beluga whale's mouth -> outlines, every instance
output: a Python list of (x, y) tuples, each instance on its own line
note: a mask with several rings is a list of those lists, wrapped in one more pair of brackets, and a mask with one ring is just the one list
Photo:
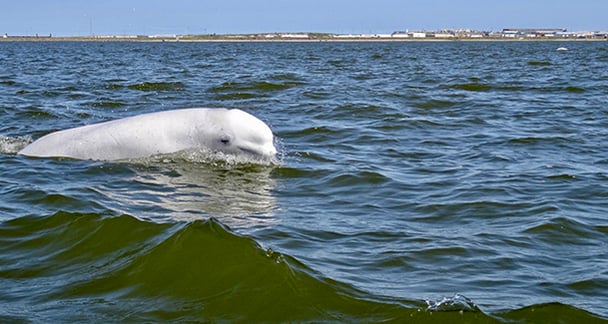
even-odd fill
[(252, 149), (251, 149), (244, 147), (238, 147), (238, 148), (241, 152), (255, 156), (263, 156), (263, 154)]
[(267, 146), (259, 148), (254, 148), (243, 146), (238, 146), (238, 148), (241, 152), (262, 158), (269, 159), (274, 158), (277, 152), (274, 146)]
[(267, 162), (271, 162), (275, 161), (275, 159), (277, 152), (274, 146), (257, 148), (253, 148), (244, 146), (238, 146), (239, 154), (250, 157), (252, 159), (259, 161)]

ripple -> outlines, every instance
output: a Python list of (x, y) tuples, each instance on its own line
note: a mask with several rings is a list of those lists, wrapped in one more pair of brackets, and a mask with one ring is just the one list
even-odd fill
[(390, 181), (391, 180), (381, 174), (376, 172), (363, 171), (352, 174), (341, 174), (331, 178), (328, 182), (328, 185), (335, 187), (355, 187), (361, 185), (379, 185)]
[(488, 84), (472, 83), (465, 83), (463, 84), (456, 84), (452, 86), (451, 87), (451, 88), (461, 90), (476, 92), (484, 92), (492, 90), (492, 86)]
[(543, 137), (529, 136), (524, 137), (509, 139), (509, 144), (524, 145), (539, 145), (547, 143), (554, 144), (562, 143), (566, 144), (576, 142), (569, 138), (560, 136), (551, 136)]
[(218, 86), (212, 87), (209, 91), (216, 92), (243, 91), (259, 91), (263, 92), (272, 91), (277, 91), (289, 89), (301, 84), (298, 82), (289, 82), (277, 83), (262, 81), (256, 81), (254, 82), (225, 82)]
[(531, 322), (540, 323), (544, 322), (595, 323), (601, 323), (605, 321), (597, 317), (591, 313), (571, 306), (558, 303), (547, 303), (543, 304), (533, 305), (501, 314), (504, 319), (519, 322)]
[(294, 168), (284, 167), (280, 167), (282, 168), (278, 168), (273, 172), (274, 174), (283, 178), (308, 178), (316, 176), (317, 171), (305, 170)]
[(552, 65), (552, 63), (548, 61), (528, 61), (527, 65), (538, 66), (548, 66)]
[(278, 92), (299, 86), (300, 82), (295, 81), (277, 82), (260, 81), (246, 82), (231, 82), (225, 82), (218, 86), (213, 87), (208, 90), (215, 95), (216, 100), (243, 100), (255, 98), (261, 98), (269, 96), (272, 92)]
[(32, 117), (36, 117), (35, 118), (44, 120), (45, 119), (55, 119), (58, 117), (56, 113), (37, 107), (32, 107), (26, 107), (21, 109), (17, 114), (17, 116), (28, 119)]
[(105, 84), (104, 88), (108, 90), (118, 90), (124, 88), (125, 86), (121, 84), (115, 83)]
[(257, 98), (265, 97), (264, 95), (260, 95), (252, 93), (231, 93), (229, 94), (222, 94), (215, 96), (215, 99), (220, 100), (243, 100)]
[(574, 86), (569, 86), (564, 88), (563, 87), (563, 91), (574, 93), (580, 93), (585, 92), (585, 89), (580, 87)]
[(10, 80), (0, 80), (0, 85), (3, 85), (12, 86), (16, 84), (16, 81)]
[(458, 102), (446, 100), (441, 100), (433, 99), (428, 101), (414, 104), (415, 107), (423, 109), (448, 108), (453, 107), (458, 104)]
[(160, 92), (169, 91), (184, 91), (186, 87), (184, 83), (180, 82), (145, 82), (141, 83), (133, 84), (126, 86), (130, 89), (141, 91), (156, 91)]
[(126, 104), (122, 102), (114, 101), (96, 101), (91, 104), (92, 107), (109, 108), (116, 108), (125, 106)]
[(602, 233), (597, 233), (597, 230), (587, 225), (576, 221), (570, 218), (562, 217), (557, 217), (543, 223), (527, 229), (525, 233), (530, 234), (534, 234), (536, 238), (554, 244), (593, 245), (595, 239), (600, 237)]

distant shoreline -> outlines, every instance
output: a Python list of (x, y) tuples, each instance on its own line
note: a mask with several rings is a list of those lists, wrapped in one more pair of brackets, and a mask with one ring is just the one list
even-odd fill
[(306, 38), (294, 39), (278, 38), (266, 39), (242, 37), (219, 36), (207, 37), (186, 36), (170, 37), (150, 37), (146, 36), (132, 37), (111, 36), (105, 37), (83, 36), (52, 37), (46, 36), (11, 36), (9, 37), (0, 37), (0, 42), (144, 42), (183, 42), (187, 43), (198, 42), (248, 42), (271, 43), (307, 43), (330, 42), (605, 42), (608, 40), (601, 38), (515, 38), (495, 37), (473, 38), (464, 37), (460, 38), (379, 38), (375, 37), (339, 38)]
[(608, 41), (608, 31), (591, 31), (569, 32), (563, 28), (543, 28), (539, 29), (521, 28), (511, 28), (500, 31), (481, 31), (466, 29), (445, 29), (434, 31), (397, 31), (390, 33), (350, 34), (341, 34), (317, 32), (280, 32), (233, 34), (164, 34), (149, 35), (141, 34), (137, 35), (129, 34), (120, 35), (110, 34), (92, 34), (84, 36), (55, 36), (51, 34), (19, 35), (11, 35), (5, 34), (0, 37), (0, 41), (54, 41), (137, 42), (410, 42), (433, 41), (447, 42), (460, 41), (597, 41)]

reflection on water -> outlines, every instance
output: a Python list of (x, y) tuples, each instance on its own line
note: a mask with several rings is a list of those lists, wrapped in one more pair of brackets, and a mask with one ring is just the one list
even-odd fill
[(276, 182), (271, 178), (272, 166), (236, 163), (234, 164), (222, 161), (195, 163), (175, 157), (151, 159), (133, 167), (134, 171), (130, 177), (111, 184), (103, 185), (99, 190), (112, 201), (119, 204), (122, 212), (157, 221), (189, 221), (213, 217), (232, 227), (246, 228), (274, 222), (273, 213), (276, 207), (276, 200), (273, 191)]

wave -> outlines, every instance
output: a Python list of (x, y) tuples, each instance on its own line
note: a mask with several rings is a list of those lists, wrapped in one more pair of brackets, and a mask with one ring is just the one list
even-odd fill
[(260, 97), (264, 97), (269, 93), (287, 90), (304, 84), (300, 81), (293, 79), (288, 75), (283, 75), (278, 77), (277, 75), (276, 82), (264, 81), (243, 81), (245, 82), (228, 81), (216, 86), (210, 88), (209, 91), (214, 94), (216, 99), (221, 100), (247, 99)]
[(602, 319), (585, 311), (563, 304), (542, 304), (491, 315), (485, 314), (470, 300), (460, 295), (435, 301), (407, 300), (373, 295), (327, 278), (288, 255), (264, 248), (252, 238), (239, 235), (215, 219), (162, 224), (143, 221), (128, 215), (83, 214), (60, 211), (45, 217), (27, 216), (0, 223), (0, 283), (3, 288), (0, 294), (0, 321), (25, 321), (35, 319), (41, 321), (260, 321), (276, 322), (291, 321), (388, 322), (462, 322), (547, 321), (598, 322)]
[(483, 92), (492, 90), (492, 86), (488, 84), (476, 83), (463, 83), (461, 84), (457, 84), (450, 86), (452, 89), (468, 91), (477, 92)]
[(131, 84), (127, 86), (129, 89), (141, 91), (155, 91), (159, 92), (172, 91), (185, 91), (185, 84), (181, 82), (143, 82), (141, 83)]
[[(401, 306), (399, 301), (388, 303), (371, 300), (364, 294), (352, 288), (324, 278), (291, 257), (263, 248), (253, 239), (237, 235), (215, 219), (175, 224), (158, 224), (140, 221), (130, 216), (109, 217), (102, 215), (60, 212), (47, 217), (26, 217), (6, 222), (0, 227), (0, 279), (4, 288), (0, 300), (40, 309), (39, 317), (53, 319), (58, 311), (68, 315), (84, 304), (90, 305), (86, 313), (76, 312), (88, 319), (125, 320), (195, 320), (199, 319), (263, 321), (375, 319), (408, 316), (417, 310)], [(24, 282), (39, 282), (26, 291), (22, 289)], [(51, 309), (52, 304), (63, 305), (64, 310)], [(0, 314), (5, 314), (11, 309), (10, 304)]]
[(552, 65), (552, 63), (548, 61), (528, 61), (527, 65), (538, 66), (548, 66)]

